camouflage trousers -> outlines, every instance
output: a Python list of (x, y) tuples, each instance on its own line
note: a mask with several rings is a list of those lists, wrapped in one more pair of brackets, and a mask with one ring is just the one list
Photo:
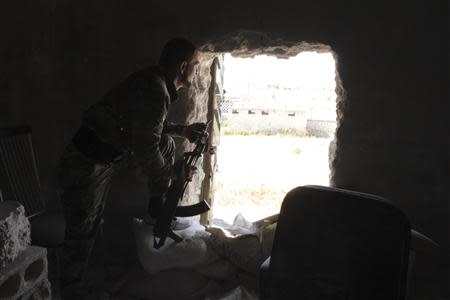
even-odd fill
[[(126, 158), (119, 162), (103, 163), (90, 159), (76, 149), (71, 143), (66, 149), (60, 162), (59, 177), (61, 192), (61, 199), (66, 221), (66, 238), (63, 257), (64, 271), (68, 272), (70, 276), (74, 276), (76, 272), (67, 266), (64, 261), (68, 264), (85, 264), (88, 258), (100, 223), (113, 176), (118, 171), (125, 165), (135, 165), (132, 158)], [(144, 168), (143, 172), (147, 177), (150, 198), (149, 203), (149, 210), (157, 211), (162, 205), (162, 196), (168, 189), (170, 182), (167, 178), (160, 178), (158, 171)], [(160, 142), (160, 150), (164, 158), (173, 165), (175, 156), (175, 144), (171, 136), (163, 135)]]

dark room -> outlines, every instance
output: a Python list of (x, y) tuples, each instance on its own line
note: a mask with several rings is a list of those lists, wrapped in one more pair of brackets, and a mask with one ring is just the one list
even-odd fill
[(235, 300), (297, 299), (303, 300), (450, 300), (450, 96), (449, 65), (450, 8), (448, 1), (357, 1), (347, 0), (215, 1), (19, 0), (0, 3), (1, 36), (0, 41), (0, 300), (88, 299)]

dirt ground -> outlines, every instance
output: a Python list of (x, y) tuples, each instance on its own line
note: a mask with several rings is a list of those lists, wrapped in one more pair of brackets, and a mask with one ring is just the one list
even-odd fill
[(284, 195), (293, 188), (302, 185), (312, 184), (329, 186), (328, 148), (332, 138), (299, 137), (283, 136), (259, 136), (223, 135), (221, 139), (218, 154), (218, 170), (216, 174), (215, 197), (213, 209), (214, 213), (213, 217), (222, 219), (228, 222), (232, 222), (235, 216), (240, 212), (247, 220), (254, 221), (279, 212)]

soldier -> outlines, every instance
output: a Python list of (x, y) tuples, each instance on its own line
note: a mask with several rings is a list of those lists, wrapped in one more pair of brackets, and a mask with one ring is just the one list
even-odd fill
[(79, 280), (85, 267), (102, 214), (112, 175), (122, 166), (124, 161), (142, 169), (147, 176), (150, 197), (149, 201), (147, 222), (152, 222), (158, 215), (163, 203), (174, 171), (175, 145), (170, 133), (185, 137), (192, 142), (204, 134), (206, 127), (205, 123), (195, 123), (188, 126), (166, 123), (169, 105), (177, 99), (177, 90), (190, 86), (196, 74), (199, 63), (199, 52), (189, 40), (178, 38), (169, 41), (163, 48), (158, 65), (135, 72), (107, 93), (101, 101), (91, 106), (84, 114), (81, 126), (68, 146), (62, 158), (60, 168), (61, 197), (66, 221), (66, 240), (64, 254), (66, 264), (63, 276), (63, 284)]

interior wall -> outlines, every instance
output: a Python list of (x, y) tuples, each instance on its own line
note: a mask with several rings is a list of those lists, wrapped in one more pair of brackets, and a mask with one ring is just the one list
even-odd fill
[[(98, 99), (112, 86), (131, 72), (155, 62), (165, 41), (174, 36), (185, 36), (199, 44), (244, 29), (267, 33), (288, 41), (316, 42), (329, 45), (338, 56), (337, 67), (347, 95), (343, 105), (344, 119), (337, 133), (336, 158), (333, 163), (332, 181), (334, 185), (380, 195), (389, 198), (405, 210), (414, 226), (437, 241), (448, 253), (450, 246), (449, 168), (448, 119), (448, 5), (445, 1), (402, 1), (344, 2), (328, 0), (314, 1), (278, 1), (263, 3), (255, 0), (218, 2), (201, 0), (196, 2), (178, 1), (108, 1), (37, 0), (9, 2), (1, 5), (2, 39), (0, 62), (0, 126), (28, 123), (33, 127), (40, 174), (44, 185), (55, 187), (58, 159), (63, 148), (79, 124), (82, 111)], [(123, 208), (125, 200), (131, 216), (145, 206), (145, 184), (134, 177), (132, 172), (124, 172), (115, 183), (109, 203), (110, 207)]]

